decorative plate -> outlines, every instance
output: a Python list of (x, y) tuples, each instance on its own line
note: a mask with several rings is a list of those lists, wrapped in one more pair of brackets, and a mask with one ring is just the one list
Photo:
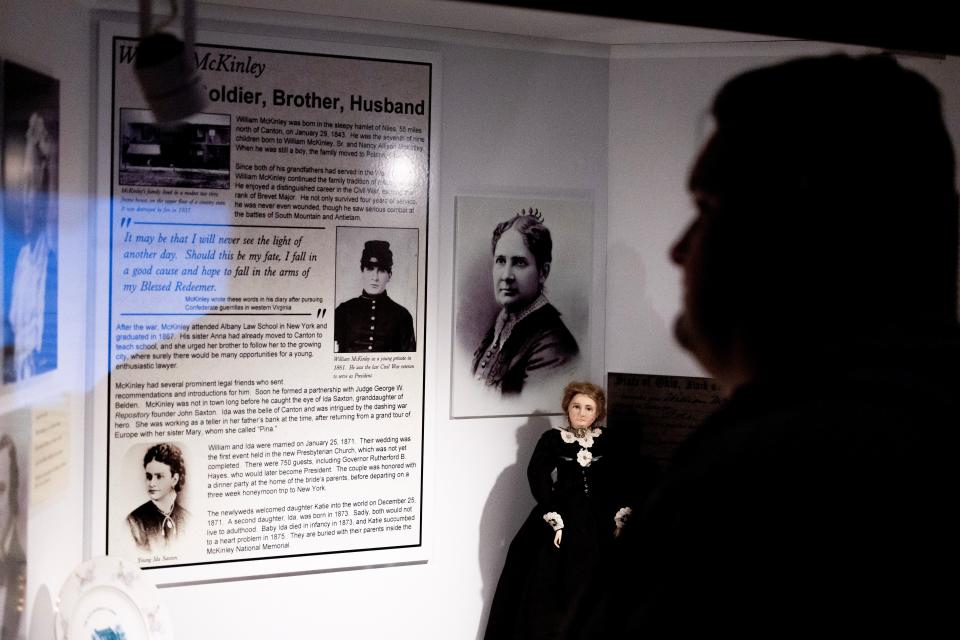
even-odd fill
[(75, 569), (67, 579), (60, 592), (56, 626), (58, 640), (173, 640), (172, 625), (156, 588), (136, 565), (127, 560), (116, 557), (105, 556), (89, 560)]

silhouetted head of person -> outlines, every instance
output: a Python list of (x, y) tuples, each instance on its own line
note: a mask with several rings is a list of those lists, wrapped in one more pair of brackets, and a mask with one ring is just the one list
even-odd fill
[(939, 93), (928, 80), (886, 56), (834, 56), (800, 59), (744, 73), (728, 82), (716, 96), (712, 110), (716, 127), (692, 168), (689, 185), (699, 214), (670, 252), (684, 274), (684, 308), (674, 327), (679, 341), (719, 380), (735, 359), (756, 371), (808, 364), (829, 349), (866, 337), (908, 333), (928, 333), (957, 326), (957, 219), (954, 152), (944, 124)]

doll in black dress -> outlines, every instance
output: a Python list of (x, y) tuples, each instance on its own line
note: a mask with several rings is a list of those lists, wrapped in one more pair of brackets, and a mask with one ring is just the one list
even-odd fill
[(601, 593), (614, 571), (615, 544), (651, 480), (637, 477), (647, 467), (631, 457), (631, 447), (601, 426), (606, 413), (603, 389), (588, 382), (572, 382), (564, 389), (562, 407), (568, 419), (566, 426), (547, 431), (539, 439), (528, 468), (528, 479), (537, 504), (510, 546), (493, 601), (486, 632), (486, 640), (591, 637), (600, 621)]

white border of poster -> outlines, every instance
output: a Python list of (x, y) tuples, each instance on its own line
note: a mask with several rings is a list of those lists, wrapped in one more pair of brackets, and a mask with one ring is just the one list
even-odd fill
[[(220, 89), (221, 102), (208, 106), (203, 115), (186, 120), (186, 135), (196, 137), (196, 142), (208, 145), (199, 151), (192, 146), (189, 158), (167, 156), (164, 139), (184, 140), (182, 130), (179, 133), (152, 123), (149, 113), (128, 114), (121, 120), (120, 109), (146, 108), (127, 97), (125, 103), (114, 94), (114, 41), (137, 37), (135, 25), (103, 22), (99, 26), (97, 131), (97, 200), (96, 200), (97, 238), (100, 239), (96, 254), (97, 292), (96, 292), (94, 379), (94, 425), (92, 460), (94, 466), (93, 497), (91, 510), (93, 556), (107, 551), (136, 558), (142, 567), (150, 571), (151, 579), (159, 584), (180, 584), (248, 576), (289, 574), (357, 567), (426, 562), (430, 556), (433, 486), (432, 465), (435, 398), (431, 394), (435, 385), (426, 383), (436, 376), (437, 335), (430, 319), (436, 315), (438, 185), (436, 180), (436, 165), (439, 157), (439, 105), (440, 61), (436, 52), (249, 35), (201, 30), (197, 35), (198, 52), (207, 48), (245, 54), (235, 59), (248, 72), (255, 61), (246, 59), (249, 52), (262, 51), (265, 57), (289, 59), (292, 67), (286, 74), (247, 82), (245, 88), (243, 79), (237, 79), (235, 92), (227, 96), (233, 85)], [(278, 246), (269, 237), (263, 253), (273, 252), (281, 255), (273, 267), (299, 271), (299, 277), (306, 278), (306, 268), (320, 264), (322, 286), (312, 288), (322, 292), (322, 300), (312, 299), (310, 317), (292, 318), (291, 322), (304, 322), (306, 344), (300, 347), (288, 343), (288, 347), (298, 349), (298, 356), (284, 360), (276, 355), (277, 344), (266, 335), (270, 329), (253, 328), (261, 321), (252, 317), (250, 331), (263, 334), (261, 348), (251, 343), (249, 350), (237, 348), (240, 359), (207, 362), (209, 370), (243, 371), (261, 367), (265, 372), (262, 376), (248, 375), (273, 382), (235, 389), (241, 398), (257, 399), (261, 402), (253, 405), (257, 412), (256, 429), (263, 431), (267, 402), (283, 403), (288, 396), (299, 399), (289, 401), (311, 416), (307, 424), (292, 427), (293, 432), (274, 423), (275, 432), (228, 436), (213, 430), (210, 435), (185, 430), (184, 433), (169, 428), (149, 438), (141, 432), (118, 446), (114, 441), (111, 455), (111, 437), (116, 440), (120, 421), (115, 416), (119, 330), (116, 325), (118, 292), (125, 291), (129, 296), (139, 295), (142, 281), (151, 277), (136, 279), (136, 295), (131, 288), (123, 290), (133, 274), (125, 274), (118, 268), (117, 247), (144, 252), (143, 269), (154, 269), (153, 280), (162, 284), (164, 279), (155, 276), (161, 264), (159, 254), (164, 248), (158, 245), (162, 235), (169, 241), (176, 228), (135, 226), (156, 218), (128, 214), (136, 209), (119, 212), (119, 194), (136, 196), (141, 187), (147, 195), (145, 205), (164, 207), (163, 195), (179, 196), (189, 189), (196, 189), (197, 203), (170, 203), (170, 206), (194, 206), (190, 215), (202, 221), (217, 215), (204, 200), (214, 200), (214, 205), (226, 211), (227, 218), (221, 222), (237, 221), (241, 214), (238, 201), (246, 199), (245, 211), (266, 211), (267, 207), (257, 208), (248, 195), (256, 190), (249, 185), (259, 182), (274, 182), (270, 175), (291, 172), (290, 167), (310, 165), (310, 144), (301, 145), (303, 155), (298, 162), (291, 159), (294, 151), (265, 153), (262, 165), (276, 165), (276, 169), (265, 166), (246, 170), (246, 178), (237, 167), (242, 156), (237, 151), (241, 133), (237, 109), (232, 109), (229, 100), (245, 101), (244, 92), (251, 95), (259, 91), (263, 94), (255, 100), (262, 110), (260, 116), (280, 118), (280, 107), (269, 106), (274, 88), (310, 83), (319, 95), (325, 85), (322, 74), (340, 72), (329, 81), (339, 87), (327, 96), (308, 98), (318, 115), (331, 108), (326, 118), (318, 116), (313, 126), (308, 126), (302, 115), (298, 135), (315, 137), (306, 131), (322, 132), (324, 126), (351, 121), (382, 122), (384, 127), (379, 137), (334, 136), (332, 126), (327, 134), (334, 143), (352, 141), (370, 151), (370, 158), (379, 150), (369, 144), (378, 144), (380, 152), (404, 156), (403, 141), (387, 125), (402, 120), (399, 115), (386, 117), (387, 109), (372, 111), (381, 98), (386, 104), (393, 94), (384, 89), (388, 95), (371, 94), (369, 85), (364, 90), (363, 84), (371, 74), (351, 75), (334, 65), (351, 65), (365, 70), (365, 64), (372, 70), (397, 69), (399, 72), (412, 62), (411, 68), (427, 67), (427, 80), (419, 97), (396, 97), (411, 109), (404, 114), (414, 115), (420, 99), (427, 108), (419, 118), (427, 125), (421, 133), (415, 129), (406, 132), (415, 134), (405, 141), (421, 147), (405, 156), (413, 159), (397, 169), (397, 176), (389, 176), (389, 171), (376, 184), (358, 180), (363, 174), (361, 161), (352, 190), (367, 204), (359, 216), (325, 220), (322, 234), (308, 229), (278, 230)], [(208, 492), (214, 490), (214, 482), (224, 483), (218, 490), (226, 491), (242, 488), (240, 476), (234, 477), (234, 470), (210, 471), (221, 456), (219, 448), (232, 446), (235, 440), (248, 450), (237, 448), (241, 466), (237, 471), (257, 466), (257, 444), (264, 448), (265, 463), (272, 455), (280, 460), (289, 455), (291, 460), (299, 459), (308, 472), (333, 491), (344, 507), (336, 508), (330, 494), (313, 494), (315, 508), (274, 522), (290, 525), (289, 520), (309, 528), (311, 516), (319, 518), (319, 502), (325, 505), (323, 517), (336, 523), (353, 521), (341, 526), (342, 533), (293, 543), (289, 528), (284, 536), (278, 535), (285, 530), (262, 531), (256, 510), (284, 505), (291, 510), (290, 496), (256, 495), (252, 489), (258, 480), (263, 485), (265, 478), (249, 478), (251, 485), (243, 488), (243, 497), (235, 497), (230, 511), (211, 507), (213, 499)], [(170, 545), (159, 549), (154, 544), (148, 553), (134, 548), (133, 543), (121, 549), (119, 544), (127, 502), (132, 506), (155, 498), (143, 475), (151, 469), (142, 468), (142, 456), (148, 445), (170, 444), (182, 457), (184, 476), (189, 480), (181, 485), (177, 499), (182, 499), (192, 521), (179, 520), (173, 513), (170, 528), (186, 532), (181, 537), (190, 540), (177, 546), (175, 537)], [(415, 344), (408, 341), (403, 348), (373, 329), (375, 324), (371, 319), (370, 339), (382, 346), (368, 347), (369, 352), (355, 353), (353, 349), (341, 348), (334, 354), (334, 309), (345, 295), (338, 287), (355, 287), (365, 281), (360, 274), (380, 266), (381, 277), (388, 274), (387, 291), (395, 307), (383, 302), (382, 295), (374, 301), (380, 303), (381, 317), (399, 326), (406, 308), (413, 324)], [(130, 346), (124, 364), (143, 362), (148, 351), (158, 362), (160, 353), (169, 353), (183, 363), (181, 379), (191, 380), (189, 359), (176, 351), (201, 350), (197, 321), (211, 322), (210, 316), (227, 315), (219, 312), (238, 311), (222, 305), (207, 312), (201, 320), (169, 320), (185, 325), (154, 340), (151, 345)], [(210, 550), (211, 529), (223, 526), (226, 514), (233, 522), (234, 532), (238, 530), (236, 519), (253, 516), (258, 528), (254, 534), (262, 539), (253, 543), (263, 545), (253, 552), (248, 544), (242, 549), (237, 541), (226, 545), (222, 554), (215, 557)], [(205, 280), (202, 274), (180, 279), (197, 285), (214, 285), (209, 297), (222, 290), (216, 287), (244, 276), (243, 268), (252, 269), (254, 275), (259, 265), (266, 271), (268, 266), (244, 263), (242, 259), (229, 259), (234, 273), (227, 275), (224, 271)], [(390, 502), (401, 485), (417, 517), (401, 534), (395, 522), (393, 528), (370, 526), (390, 518), (387, 509), (403, 511), (405, 507)], [(235, 224), (209, 225), (195, 229), (215, 242), (244, 242), (247, 235), (256, 243), (261, 230), (221, 228)], [(218, 257), (208, 262), (203, 257), (206, 248), (193, 236), (179, 248), (168, 245), (166, 248), (178, 254), (177, 262), (183, 268), (188, 245), (202, 268), (214, 269), (223, 263)], [(127, 396), (121, 401), (132, 402), (128, 425), (123, 429), (137, 428), (136, 412), (150, 413), (145, 403), (150, 396), (144, 392)], [(317, 436), (311, 443), (303, 430), (322, 418), (317, 411), (327, 412), (321, 426), (341, 428), (338, 433), (328, 428), (326, 437)], [(158, 244), (152, 246), (134, 246), (132, 239), (126, 246), (123, 239), (126, 231), (149, 233)], [(277, 378), (292, 379), (295, 383), (315, 378), (315, 392), (309, 395), (305, 386), (302, 393), (294, 393), (298, 385), (288, 381), (273, 385)], [(276, 301), (297, 291), (296, 285), (276, 279)], [(148, 302), (145, 311), (156, 316), (164, 310), (164, 289), (160, 289), (154, 304)], [(370, 111), (358, 106), (355, 114), (350, 101), (354, 93), (370, 95)], [(221, 320), (221, 331), (234, 332), (234, 322), (246, 331), (244, 319)], [(109, 473), (132, 476), (129, 489), (118, 483), (110, 484)], [(397, 425), (394, 432), (403, 436), (398, 440), (401, 453), (407, 438), (407, 455), (402, 455), (389, 449), (398, 447), (387, 426)], [(364, 229), (349, 237), (349, 243), (340, 247), (338, 229)], [(242, 418), (236, 407), (232, 416), (222, 410), (215, 416), (225, 424)], [(234, 159), (225, 161), (215, 146), (226, 141)], [(110, 199), (114, 197), (114, 184), (134, 185), (133, 193), (129, 189), (117, 192), (117, 202)], [(412, 95), (417, 92), (394, 80), (395, 91)], [(170, 462), (166, 466), (161, 465), (161, 475), (169, 470), (172, 478), (179, 462)], [(351, 167), (348, 159), (339, 164), (324, 165), (318, 161), (315, 166)], [(245, 186), (248, 198), (230, 199)], [(405, 191), (397, 185), (406, 180), (415, 186)], [(391, 212), (374, 208), (378, 204), (397, 207)], [(399, 459), (412, 469), (402, 476)], [(327, 404), (326, 408), (300, 406), (299, 403)], [(273, 552), (274, 544), (288, 542), (290, 545)], [(339, 271), (347, 265), (357, 273), (341, 274)], [(210, 334), (216, 323), (198, 328)], [(136, 343), (135, 328), (125, 338)], [(276, 476), (266, 479), (271, 484), (282, 484)], [(302, 311), (293, 299), (293, 309), (281, 309), (295, 312)], [(350, 453), (333, 455), (335, 446)], [(219, 349), (221, 358), (235, 348)], [(321, 170), (304, 171), (303, 175), (322, 174)], [(120, 181), (120, 167), (130, 172)], [(389, 497), (383, 488), (396, 485)], [(345, 94), (339, 103), (332, 102), (332, 97)], [(371, 504), (361, 505), (358, 498), (368, 498)], [(167, 146), (187, 146), (186, 142), (173, 142)], [(287, 182), (288, 185), (305, 184), (305, 180)], [(364, 444), (377, 452), (360, 451)], [(243, 304), (227, 296), (226, 303)], [(296, 431), (296, 444), (287, 442)], [(285, 484), (291, 492), (304, 490)], [(166, 400), (175, 403), (177, 391)], [(168, 375), (167, 380), (176, 382), (178, 376)], [(391, 480), (388, 474), (396, 472), (399, 478)], [(354, 473), (369, 472), (369, 476), (354, 476)], [(254, 508), (254, 515), (239, 512)], [(223, 454), (234, 455), (231, 449), (223, 449)], [(121, 134), (121, 122), (134, 125), (125, 127)], [(341, 249), (355, 255), (341, 256)], [(152, 213), (171, 213), (160, 208)], [(269, 302), (261, 295), (258, 304)], [(352, 463), (365, 462), (366, 469)], [(248, 136), (244, 144), (255, 144)], [(348, 534), (348, 530), (356, 527), (356, 534)], [(268, 326), (273, 319), (261, 319)], [(384, 417), (387, 411), (400, 413)], [(254, 155), (247, 146), (248, 159)], [(113, 375), (113, 394), (109, 375)], [(296, 194), (294, 190), (276, 191)], [(206, 292), (199, 289), (198, 299)], [(338, 372), (324, 376), (331, 369)], [(289, 221), (276, 222), (279, 227)], [(302, 503), (312, 502), (304, 496)], [(129, 371), (124, 379), (130, 382)], [(216, 451), (210, 443), (217, 442)], [(228, 197), (218, 198), (218, 192)], [(377, 202), (378, 197), (389, 202)]]

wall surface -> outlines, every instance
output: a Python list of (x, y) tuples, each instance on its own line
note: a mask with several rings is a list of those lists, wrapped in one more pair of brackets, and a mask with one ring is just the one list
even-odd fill
[[(580, 262), (593, 261), (594, 287), (592, 307), (594, 328), (603, 326), (603, 250), (606, 198), (607, 60), (603, 59), (502, 50), (448, 46), (444, 50), (444, 122), (441, 159), (441, 265), (452, 265), (452, 229), (455, 194), (570, 195), (594, 201), (594, 255), (577, 257)], [(533, 505), (526, 480), (526, 466), (537, 438), (550, 424), (546, 417), (449, 420), (445, 384), (438, 385), (443, 395), (438, 407), (438, 514), (436, 552), (438, 579), (463, 597), (457, 610), (435, 613), (444, 621), (434, 637), (467, 638), (485, 618), (508, 544)], [(441, 330), (440, 345), (450, 345), (449, 329), (452, 325), (452, 272), (441, 266), (441, 299), (437, 320)], [(593, 378), (600, 379), (602, 370), (602, 332), (593, 331)]]
[[(698, 150), (711, 132), (710, 104), (715, 93), (725, 81), (743, 71), (802, 55), (826, 54), (842, 50), (856, 55), (867, 50), (815, 43), (745, 43), (662, 47), (614, 47), (610, 61), (609, 200), (608, 204), (606, 370), (674, 375), (704, 375), (696, 363), (677, 348), (672, 336), (672, 324), (681, 303), (680, 273), (667, 257), (670, 247), (693, 217), (694, 208), (686, 189), (687, 176)], [(954, 144), (960, 139), (960, 60), (899, 56), (900, 63), (924, 73), (942, 92), (945, 113)]]
[(615, 58), (610, 61), (610, 105), (609, 160), (610, 174), (607, 258), (608, 262), (607, 367), (609, 371), (653, 373), (671, 375), (702, 375), (692, 361), (678, 351), (672, 337), (672, 323), (680, 304), (679, 272), (669, 262), (668, 253), (671, 242), (691, 219), (693, 210), (686, 193), (685, 182), (690, 162), (709, 132), (708, 108), (710, 99), (725, 78), (760, 61), (737, 58), (630, 58)]
[[(28, 563), (26, 612), (34, 611), (37, 592), (46, 587), (54, 602), (62, 582), (83, 557), (84, 499), (84, 413), (86, 397), (87, 285), (87, 261), (90, 238), (88, 227), (90, 159), (89, 135), (91, 82), (90, 70), (91, 38), (88, 10), (72, 2), (40, 3), (27, 0), (1, 0), (0, 5), (0, 57), (59, 80), (60, 105), (59, 142), (59, 186), (58, 352), (57, 369), (0, 389), (0, 417), (9, 427), (10, 413), (25, 408), (65, 403), (71, 457), (65, 471), (67, 480), (46, 499), (28, 506)], [(40, 626), (40, 637), (52, 637), (52, 628)], [(41, 598), (40, 610), (50, 611), (50, 600)], [(21, 482), (29, 483), (29, 469), (21, 469)], [(53, 621), (49, 616), (39, 616), (36, 623)]]

